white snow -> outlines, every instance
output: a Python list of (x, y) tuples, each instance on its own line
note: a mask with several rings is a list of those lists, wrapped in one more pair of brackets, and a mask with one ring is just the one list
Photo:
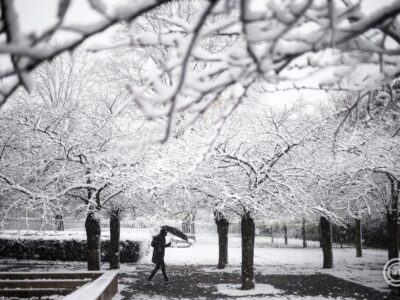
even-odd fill
[(266, 284), (257, 284), (255, 289), (251, 290), (242, 290), (240, 289), (241, 285), (239, 284), (218, 284), (216, 285), (218, 292), (216, 293), (231, 296), (247, 296), (251, 295), (272, 294), (274, 295), (279, 294), (284, 292), (285, 291), (278, 289), (274, 288), (272, 285)]
[(255, 299), (242, 296), (246, 296), (269, 295), (263, 297), (263, 299), (276, 300), (327, 300), (331, 299), (342, 300), (351, 300), (355, 298), (329, 297), (315, 296), (304, 296), (306, 297), (291, 295), (276, 295), (285, 292), (279, 289), (274, 288), (272, 285), (266, 284), (256, 284), (255, 289), (251, 290), (241, 290), (239, 284), (218, 284), (216, 286), (218, 290), (217, 294), (221, 294), (232, 297), (243, 297), (242, 299)]

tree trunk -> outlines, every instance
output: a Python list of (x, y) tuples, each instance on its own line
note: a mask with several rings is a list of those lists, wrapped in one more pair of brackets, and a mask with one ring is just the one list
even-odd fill
[(86, 218), (85, 225), (86, 232), (87, 238), (87, 256), (88, 270), (100, 270), (100, 236), (101, 230), (100, 223), (100, 219), (95, 216), (94, 212), (89, 212)]
[(192, 214), (191, 225), (191, 233), (194, 237), (196, 233), (195, 220), (196, 215)]
[(323, 253), (323, 268), (333, 268), (333, 261), (332, 240), (332, 229), (330, 221), (325, 217), (321, 216), (320, 220), (321, 240), (321, 245)]
[(390, 179), (391, 187), (391, 200), (390, 207), (387, 212), (387, 219), (388, 241), (388, 259), (399, 258), (399, 245), (398, 241), (399, 239), (398, 216), (398, 183), (394, 179)]
[(57, 214), (55, 217), (55, 221), (56, 231), (64, 231), (64, 220), (62, 215), (61, 214)]
[(254, 221), (249, 212), (247, 212), (242, 216), (241, 225), (242, 247), (242, 273), (241, 277), (242, 283), (242, 290), (249, 290), (255, 288), (254, 267), (254, 253), (255, 231), (255, 226)]
[(272, 224), (271, 229), (271, 242), (274, 243), (274, 229)]
[(340, 226), (336, 231), (338, 236), (339, 236), (340, 247), (341, 249), (343, 248), (343, 244), (344, 236), (343, 230)]
[(219, 251), (218, 269), (224, 269), (228, 264), (228, 236), (229, 222), (224, 216), (222, 213), (214, 213), (215, 217), (215, 222), (217, 226), (218, 235)]
[(355, 241), (354, 241), (356, 249), (356, 257), (362, 257), (362, 230), (361, 219), (355, 219)]
[(110, 269), (119, 269), (120, 267), (120, 209), (114, 209), (111, 211), (110, 218)]
[(303, 244), (303, 248), (306, 248), (307, 247), (306, 234), (306, 221), (303, 217), (302, 224), (302, 234)]
[(399, 242), (398, 244), (399, 234), (397, 222), (397, 216), (389, 211), (387, 213), (387, 220), (388, 240), (388, 259), (398, 258), (399, 256)]
[(283, 228), (284, 230), (284, 237), (285, 245), (288, 245), (288, 237), (287, 226), (285, 223)]
[(322, 238), (321, 225), (318, 226), (319, 240), (319, 248), (322, 248)]

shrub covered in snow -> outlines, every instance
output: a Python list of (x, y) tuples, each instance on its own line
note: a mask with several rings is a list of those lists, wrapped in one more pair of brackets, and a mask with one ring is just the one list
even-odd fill
[[(86, 261), (86, 240), (74, 239), (43, 239), (37, 238), (35, 239), (19, 237), (21, 238), (10, 238), (0, 237), (0, 257), (6, 258), (23, 259), (53, 260), (68, 261)], [(143, 241), (138, 241), (122, 240), (120, 243), (120, 260), (124, 263), (133, 263), (138, 261), (148, 250), (148, 244)], [(109, 261), (109, 241), (104, 239), (101, 243), (101, 261)]]

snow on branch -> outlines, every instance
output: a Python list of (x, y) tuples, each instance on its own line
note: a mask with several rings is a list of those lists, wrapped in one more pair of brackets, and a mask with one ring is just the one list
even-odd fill
[[(398, 2), (380, 8), (368, 15), (362, 13), (359, 3), (353, 4), (347, 1), (328, 0), (324, 1), (268, 2), (265, 8), (256, 9), (250, 1), (242, 0), (234, 6), (228, 1), (199, 1), (193, 4), (194, 8), (189, 17), (182, 13), (178, 16), (167, 17), (162, 13), (166, 11), (165, 5), (176, 5), (167, 1), (137, 1), (133, 3), (111, 5), (102, 1), (89, 1), (90, 7), (101, 18), (82, 24), (68, 24), (65, 17), (71, 9), (70, 1), (60, 1), (57, 14), (57, 21), (39, 35), (29, 35), (20, 31), (18, 24), (25, 21), (20, 19), (12, 1), (2, 0), (1, 34), (5, 37), (0, 44), (0, 53), (9, 57), (11, 64), (0, 69), (0, 105), (4, 104), (19, 86), (30, 88), (30, 73), (43, 63), (51, 60), (65, 52), (73, 51), (87, 40), (122, 22), (132, 27), (131, 39), (107, 45), (89, 47), (94, 51), (106, 49), (112, 52), (124, 49), (133, 53), (145, 53), (152, 62), (145, 62), (154, 69), (142, 76), (139, 87), (136, 81), (126, 85), (131, 96), (122, 109), (132, 102), (136, 103), (151, 119), (162, 118), (166, 120), (164, 141), (170, 136), (177, 112), (188, 111), (201, 115), (210, 107), (209, 101), (216, 101), (214, 96), (228, 90), (236, 83), (245, 84), (250, 81), (263, 81), (278, 90), (289, 84), (295, 89), (353, 90), (364, 93), (372, 87), (376, 87), (400, 74), (400, 66), (398, 62), (400, 37), (397, 31), (400, 6)], [(344, 85), (344, 79), (355, 66), (380, 66), (380, 74), (356, 84)], [(60, 32), (72, 32), (75, 37), (55, 44), (46, 43)], [(143, 20), (150, 20), (152, 26), (142, 27)], [(309, 84), (306, 79), (314, 77), (317, 81)], [(164, 53), (163, 59), (158, 59), (156, 53)], [(146, 32), (141, 31), (137, 28), (145, 28)]]
[[(23, 78), (25, 73), (29, 73), (44, 62), (49, 61), (65, 52), (74, 50), (82, 44), (89, 38), (100, 33), (122, 21), (126, 21), (130, 22), (146, 12), (168, 1), (141, 1), (143, 3), (124, 5), (116, 9), (112, 18), (103, 13), (103, 19), (86, 25), (65, 25), (63, 21), (66, 14), (70, 8), (70, 1), (61, 1), (57, 15), (58, 21), (44, 32), (41, 36), (28, 36), (18, 31), (17, 19), (18, 13), (14, 10), (13, 1), (2, 0), (1, 5), (3, 30), (6, 34), (7, 38), (6, 42), (0, 42), (0, 53), (5, 54), (10, 54), (11, 59), (18, 54), (19, 63), (13, 62), (13, 69), (0, 70), (0, 79), (4, 81), (0, 84), (0, 106), (2, 106), (17, 88), (21, 85), (26, 85), (27, 79)], [(72, 31), (79, 36), (75, 38), (55, 45), (48, 44), (46, 41), (59, 31)], [(101, 9), (92, 3), (92, 7), (101, 12)]]

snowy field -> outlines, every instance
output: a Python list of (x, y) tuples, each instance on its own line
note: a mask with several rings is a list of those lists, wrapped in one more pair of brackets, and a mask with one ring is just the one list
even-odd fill
[[(364, 249), (363, 257), (359, 258), (355, 258), (355, 249), (350, 248), (344, 249), (334, 249), (334, 268), (329, 270), (322, 269), (322, 250), (318, 248), (305, 249), (287, 248), (256, 248), (254, 262), (256, 267), (256, 271), (265, 274), (306, 274), (325, 273), (382, 291), (389, 291), (388, 287), (382, 276), (383, 267), (387, 259), (387, 251), (382, 250)], [(196, 246), (188, 248), (167, 248), (165, 259), (167, 265), (216, 265), (218, 260), (218, 247), (202, 247)], [(240, 271), (241, 255), (241, 249), (237, 248), (229, 248), (229, 261), (230, 267), (223, 272)], [(151, 255), (150, 253), (139, 262), (142, 263), (151, 263)], [(218, 270), (210, 269), (205, 269), (204, 272), (219, 272)]]

